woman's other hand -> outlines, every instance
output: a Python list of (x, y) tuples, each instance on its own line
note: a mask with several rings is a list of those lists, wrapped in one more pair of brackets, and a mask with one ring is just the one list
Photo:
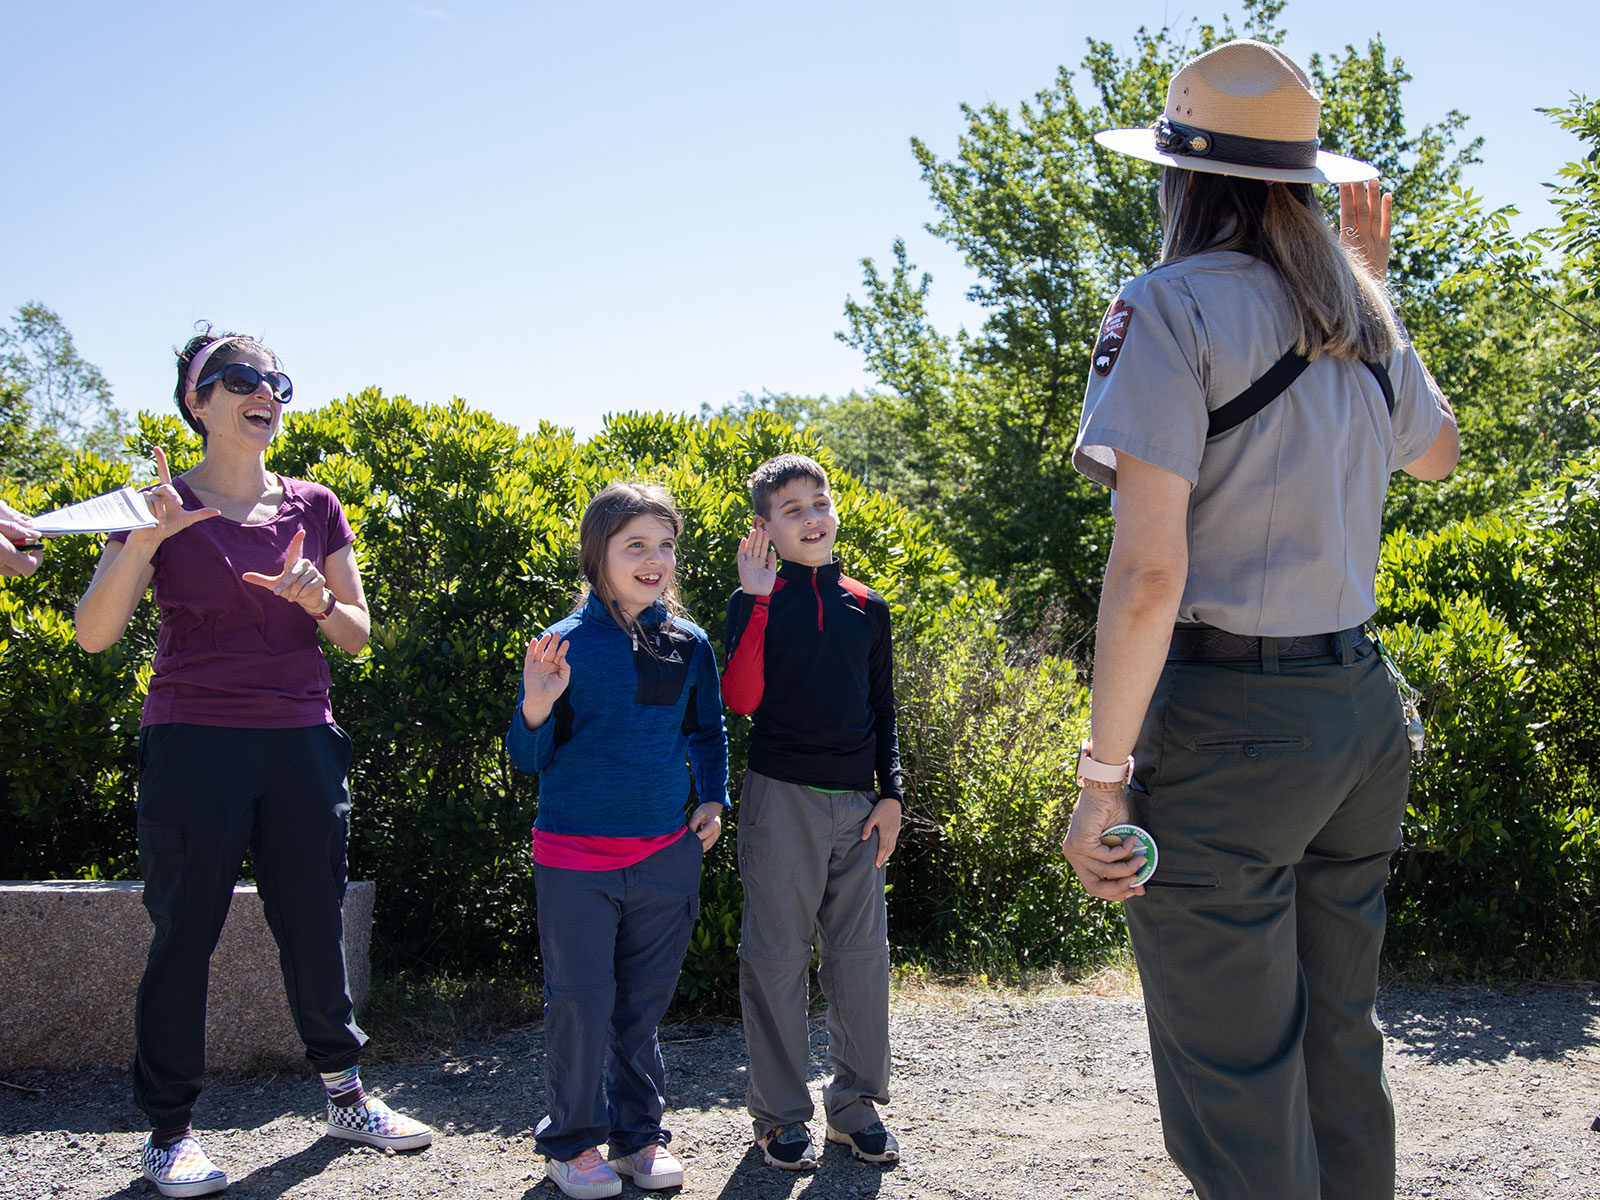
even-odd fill
[(1362, 183), (1339, 184), (1340, 214), (1340, 241), (1360, 258), (1374, 278), (1381, 281), (1385, 278), (1391, 243), (1393, 194), (1383, 192), (1381, 182), (1375, 179)]
[(285, 599), (298, 604), (312, 615), (319, 616), (328, 610), (330, 596), (323, 573), (312, 562), (301, 555), (306, 532), (302, 528), (295, 533), (286, 551), (283, 569), (276, 575), (268, 575), (257, 572), (245, 572), (240, 575), (243, 581), (272, 590)]

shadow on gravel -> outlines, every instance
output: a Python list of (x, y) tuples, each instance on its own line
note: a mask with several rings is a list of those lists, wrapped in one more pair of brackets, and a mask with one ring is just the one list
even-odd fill
[(856, 1161), (844, 1146), (826, 1143), (817, 1172), (790, 1172), (769, 1167), (754, 1144), (749, 1147), (718, 1194), (716, 1200), (844, 1200), (868, 1200), (879, 1195), (885, 1173), (894, 1167), (870, 1165)]
[(319, 1174), (331, 1163), (351, 1151), (351, 1144), (323, 1137), (306, 1149), (255, 1169), (241, 1178), (231, 1181), (231, 1191), (247, 1191), (253, 1200), (273, 1200), (309, 1177)]
[[(229, 1192), (248, 1191), (253, 1200), (274, 1200), (309, 1177), (319, 1174), (334, 1160), (349, 1150), (349, 1143), (337, 1144), (325, 1139), (304, 1150), (262, 1167), (241, 1178), (230, 1178)], [(154, 1188), (138, 1175), (123, 1187), (104, 1196), (102, 1200), (148, 1200), (156, 1194)]]
[(1389, 1047), (1392, 1055), (1417, 1056), (1436, 1064), (1467, 1062), (1489, 1064), (1513, 1058), (1533, 1059), (1558, 1058), (1579, 1049), (1600, 1044), (1600, 985), (1533, 987), (1513, 992), (1498, 992), (1480, 988), (1387, 991), (1379, 995), (1378, 1010), (1386, 1035), (1400, 1044)]

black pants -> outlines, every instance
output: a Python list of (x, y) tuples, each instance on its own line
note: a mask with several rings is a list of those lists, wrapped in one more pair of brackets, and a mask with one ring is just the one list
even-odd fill
[(266, 918), (277, 943), (288, 1003), (312, 1064), (323, 1073), (351, 1068), (367, 1038), (355, 1023), (345, 970), (342, 905), (347, 880), (346, 856), (350, 805), (346, 777), (353, 752), (348, 738), (335, 724), (293, 729), (241, 729), (169, 723), (142, 729), (139, 746), (138, 840), (145, 904), (156, 927), (135, 1008), (134, 1100), (157, 1128), (188, 1124), (205, 1069), (205, 1026), (210, 957), (218, 941), (246, 851), (252, 859)]

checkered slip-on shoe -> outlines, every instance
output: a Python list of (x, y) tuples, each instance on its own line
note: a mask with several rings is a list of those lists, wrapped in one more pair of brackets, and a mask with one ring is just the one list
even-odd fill
[(394, 1150), (416, 1149), (430, 1145), (434, 1138), (434, 1131), (428, 1126), (394, 1111), (376, 1097), (369, 1096), (360, 1104), (339, 1107), (329, 1101), (323, 1131), (330, 1136)]
[(142, 1174), (165, 1197), (191, 1197), (207, 1195), (223, 1190), (229, 1185), (224, 1172), (214, 1166), (202, 1150), (194, 1136), (187, 1135), (168, 1149), (156, 1148), (147, 1137), (141, 1155)]

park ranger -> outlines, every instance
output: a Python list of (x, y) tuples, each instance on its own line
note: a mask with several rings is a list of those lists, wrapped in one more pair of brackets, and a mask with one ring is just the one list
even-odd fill
[[(1107, 312), (1093, 356), (1073, 465), (1112, 490), (1116, 527), (1099, 610), (1090, 737), (1078, 760), (1079, 798), (1063, 849), (1084, 886), (1097, 897), (1124, 902), (1144, 991), (1166, 1146), (1201, 1200), (1373, 1200), (1394, 1195), (1394, 1123), (1374, 1010), (1387, 874), (1407, 796), (1409, 749), (1401, 699), (1369, 634), (1384, 495), (1392, 471), (1442, 479), (1459, 457), (1455, 416), (1411, 346), (1383, 291), (1392, 207), (1371, 166), (1318, 150), (1319, 100), (1303, 71), (1272, 45), (1245, 39), (1222, 44), (1186, 64), (1171, 80), (1164, 112), (1148, 127), (1099, 133), (1104, 146), (1161, 165), (1162, 263), (1124, 287)], [(1107, 846), (1101, 834), (1124, 821), (1148, 830), (1160, 857), (1144, 854), (1145, 839)], [(1325, 222), (1312, 185), (1339, 184), (1340, 229)]]

